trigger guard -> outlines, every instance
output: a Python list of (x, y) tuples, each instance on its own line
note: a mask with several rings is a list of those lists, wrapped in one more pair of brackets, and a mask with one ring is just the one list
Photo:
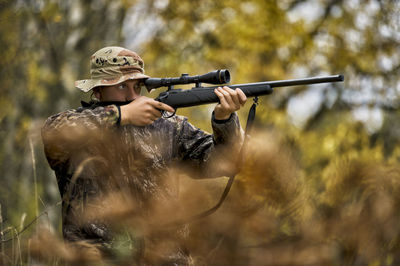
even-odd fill
[(170, 115), (167, 114), (169, 113), (163, 110), (162, 113), (162, 117), (168, 119), (166, 118), (170, 118), (173, 117), (176, 113), (176, 108), (175, 111)]

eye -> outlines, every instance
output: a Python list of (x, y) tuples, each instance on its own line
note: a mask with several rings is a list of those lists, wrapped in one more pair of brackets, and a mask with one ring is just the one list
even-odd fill
[(125, 84), (119, 84), (118, 87), (118, 89), (123, 90), (127, 89), (127, 85)]

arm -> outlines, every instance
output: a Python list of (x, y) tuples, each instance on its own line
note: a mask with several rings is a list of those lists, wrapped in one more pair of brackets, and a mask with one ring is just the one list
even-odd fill
[[(187, 171), (189, 170), (190, 176), (194, 178), (210, 178), (224, 176), (229, 176), (237, 172), (236, 168), (238, 157), (232, 155), (238, 155), (240, 150), (243, 139), (243, 130), (241, 129), (237, 115), (233, 113), (230, 118), (225, 121), (218, 121), (212, 118), (213, 135), (209, 134), (197, 128), (188, 122), (186, 118), (179, 123), (178, 139), (179, 157), (183, 164), (178, 167), (183, 168)], [(182, 119), (180, 116), (174, 119)]]
[(74, 150), (79, 150), (93, 138), (97, 137), (101, 133), (101, 129), (110, 128), (118, 124), (120, 120), (120, 115), (118, 107), (114, 105), (103, 107), (98, 107), (94, 109), (85, 109), (69, 110), (52, 116), (47, 119), (42, 129), (42, 137), (46, 156), (52, 169), (63, 164), (67, 161)]
[(205, 178), (210, 177), (229, 176), (237, 173), (237, 168), (241, 146), (244, 138), (244, 134), (235, 111), (240, 109), (246, 101), (246, 97), (240, 89), (232, 90), (226, 87), (216, 89), (215, 93), (220, 98), (220, 103), (215, 107), (212, 118), (213, 135), (210, 135), (193, 126), (185, 120), (179, 132), (180, 148), (182, 159), (190, 168), (195, 170), (192, 176)]
[(96, 137), (100, 137), (103, 130), (115, 126), (119, 124), (124, 125), (146, 126), (152, 123), (162, 115), (159, 110), (163, 110), (173, 112), (173, 108), (167, 105), (144, 96), (142, 96), (128, 104), (118, 107), (115, 105), (111, 105), (104, 107), (99, 107), (92, 109), (84, 109), (70, 110), (55, 115), (49, 118), (42, 129), (42, 136), (47, 158), (51, 167), (55, 170), (56, 166), (66, 161), (70, 156), (74, 149), (80, 149), (90, 141)]

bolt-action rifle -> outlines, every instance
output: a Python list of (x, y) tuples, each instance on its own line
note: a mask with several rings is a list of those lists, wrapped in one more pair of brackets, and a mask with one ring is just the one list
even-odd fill
[[(203, 75), (191, 76), (182, 73), (181, 77), (169, 78), (149, 78), (144, 81), (145, 85), (149, 91), (156, 88), (163, 87), (168, 87), (167, 91), (159, 93), (161, 94), (155, 99), (172, 107), (176, 110), (177, 108), (194, 106), (211, 103), (219, 102), (219, 97), (214, 93), (214, 89), (230, 82), (230, 74), (227, 69), (213, 71)], [(242, 156), (248, 132), (254, 119), (258, 96), (266, 95), (272, 93), (274, 87), (279, 87), (299, 85), (305, 85), (321, 83), (339, 82), (344, 80), (344, 75), (333, 75), (331, 76), (326, 76), (298, 79), (260, 82), (243, 84), (225, 85), (233, 89), (240, 88), (247, 97), (254, 97), (254, 103), (249, 112), (246, 130), (246, 137), (240, 153)], [(201, 213), (183, 221), (179, 221), (169, 224), (169, 226), (177, 226), (209, 215), (216, 211), (222, 204), (228, 194), (234, 179), (234, 174), (229, 179), (221, 198), (215, 206)], [(185, 84), (190, 84), (192, 83), (196, 84), (193, 88), (188, 90), (174, 89), (174, 85)], [(219, 85), (210, 87), (202, 87), (201, 83), (205, 83)]]
[[(145, 85), (149, 91), (156, 88), (163, 87), (168, 87), (168, 90), (160, 93), (156, 100), (164, 103), (174, 108), (175, 109), (183, 107), (187, 107), (219, 102), (218, 96), (214, 93), (214, 89), (222, 85), (230, 82), (230, 74), (228, 70), (223, 69), (221, 70), (216, 70), (203, 75), (190, 76), (187, 74), (182, 74), (181, 77), (167, 78), (149, 78), (145, 81)], [(247, 97), (252, 97), (265, 95), (273, 93), (273, 87), (280, 87), (300, 85), (307, 85), (321, 83), (340, 82), (344, 80), (344, 75), (332, 75), (330, 76), (326, 76), (297, 79), (288, 80), (268, 81), (242, 84), (226, 85), (232, 89), (240, 88)], [(195, 86), (194, 88), (185, 90), (179, 89), (174, 89), (174, 85), (190, 84), (194, 82)], [(219, 84), (219, 86), (206, 87), (202, 87), (201, 83), (214, 84)]]

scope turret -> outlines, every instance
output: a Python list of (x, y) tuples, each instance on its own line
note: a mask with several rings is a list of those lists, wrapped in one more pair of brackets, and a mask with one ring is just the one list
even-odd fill
[(149, 78), (144, 81), (145, 85), (149, 91), (156, 88), (161, 87), (167, 87), (171, 88), (174, 85), (195, 83), (196, 87), (200, 87), (200, 83), (216, 84), (224, 84), (230, 82), (230, 72), (226, 69), (222, 69), (220, 70), (216, 70), (202, 75), (190, 76), (187, 74), (182, 74), (181, 77), (163, 78)]

